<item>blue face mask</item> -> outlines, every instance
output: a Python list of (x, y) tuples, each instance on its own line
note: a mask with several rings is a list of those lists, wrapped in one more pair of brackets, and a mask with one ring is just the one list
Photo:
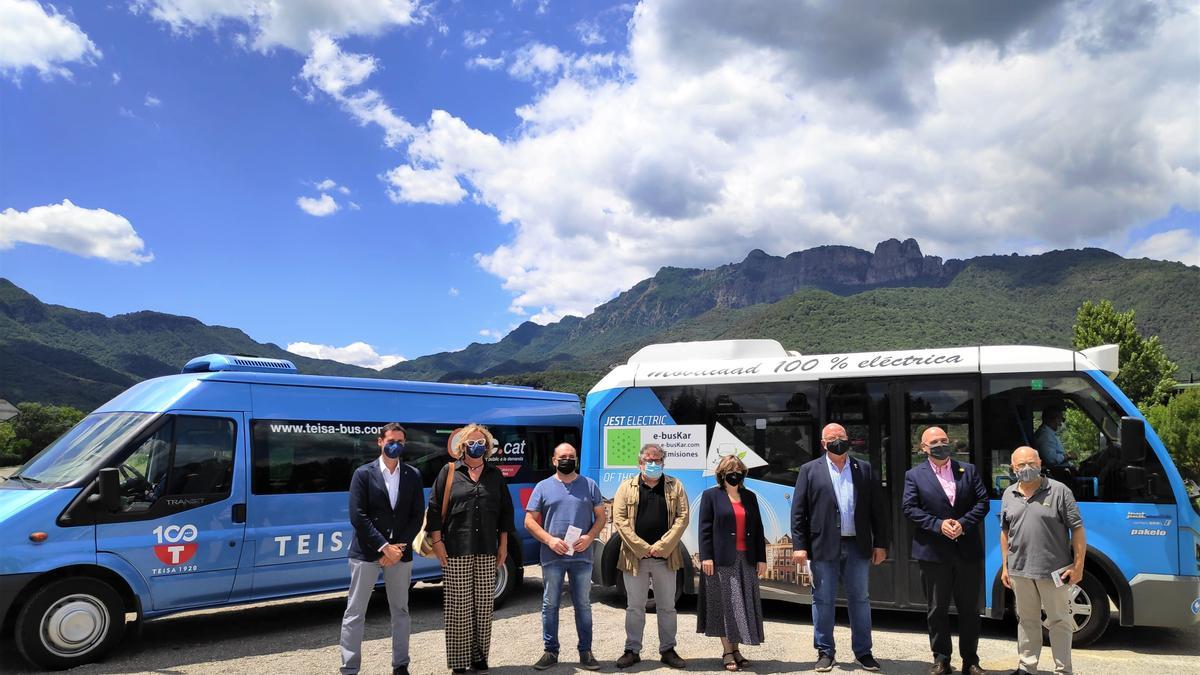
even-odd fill
[(649, 461), (645, 463), (643, 471), (644, 476), (652, 480), (660, 478), (663, 474), (663, 468), (660, 463)]
[(469, 441), (465, 442), (465, 447), (467, 455), (473, 458), (480, 458), (485, 455), (487, 448), (487, 442), (482, 440), (477, 441)]
[(405, 446), (404, 442), (392, 441), (385, 444), (383, 448), (383, 452), (388, 458), (397, 459), (403, 454)]

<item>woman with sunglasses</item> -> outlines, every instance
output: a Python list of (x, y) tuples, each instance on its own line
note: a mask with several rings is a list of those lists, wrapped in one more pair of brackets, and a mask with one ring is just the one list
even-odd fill
[[(442, 567), (445, 636), (448, 667), (455, 673), (464, 673), (471, 669), (478, 673), (487, 673), (497, 569), (505, 563), (510, 531), (514, 531), (512, 502), (506, 481), (500, 470), (485, 460), (495, 452), (496, 441), (486, 427), (471, 423), (455, 433), (451, 443), (451, 454), (458, 462), (445, 466), (436, 478), (429, 501), (426, 528)], [(442, 503), (451, 469), (455, 472), (450, 483), (448, 506), (443, 514)]]

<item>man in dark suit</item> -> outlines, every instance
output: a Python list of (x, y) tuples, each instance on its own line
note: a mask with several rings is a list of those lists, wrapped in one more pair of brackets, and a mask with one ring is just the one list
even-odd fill
[(983, 675), (977, 652), (980, 627), (979, 604), (982, 586), (984, 552), (981, 523), (989, 508), (987, 489), (973, 464), (951, 460), (953, 449), (945, 430), (931, 426), (922, 433), (920, 447), (929, 458), (906, 472), (902, 505), (905, 515), (914, 525), (911, 556), (919, 562), (927, 606), (928, 628), (934, 661), (929, 675), (947, 675), (953, 670), (950, 664), (952, 649), (949, 608), (952, 599), (958, 611), (959, 645), (963, 671), (969, 675)]
[(401, 462), (406, 440), (405, 430), (397, 422), (383, 426), (378, 438), (380, 457), (356, 469), (352, 477), (349, 494), (349, 517), (354, 530), (349, 549), (350, 586), (340, 634), (341, 672), (347, 675), (358, 673), (361, 665), (361, 648), (366, 608), (382, 570), (390, 609), (392, 630), (392, 671), (394, 675), (408, 675), (410, 623), (408, 596), (412, 566), (412, 542), (422, 525), (425, 507), (422, 479), (416, 469)]
[(814, 646), (818, 653), (817, 672), (831, 671), (835, 662), (834, 624), (835, 600), (839, 581), (845, 586), (852, 633), (852, 648), (856, 659), (866, 670), (879, 670), (879, 664), (872, 655), (870, 603), (868, 590), (870, 565), (882, 563), (887, 556), (888, 537), (883, 500), (879, 493), (870, 464), (847, 456), (850, 446), (846, 430), (839, 424), (830, 423), (822, 431), (821, 444), (826, 454), (801, 466), (792, 500), (793, 561), (799, 565), (810, 561), (813, 579)]

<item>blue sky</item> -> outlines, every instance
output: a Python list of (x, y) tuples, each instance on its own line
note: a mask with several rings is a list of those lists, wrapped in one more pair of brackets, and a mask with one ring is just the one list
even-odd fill
[(1100, 244), (1123, 254), (1200, 263), (1200, 174), (1196, 10), (1164, 5), (1132, 17), (1123, 3), (1041, 3), (1045, 8), (933, 17), (850, 2), (822, 8), (785, 8), (772, 2), (735, 14), (721, 2), (410, 2), (406, 0), (305, 0), (281, 10), (253, 0), (141, 0), (131, 3), (0, 1), (0, 49), (0, 273), (45, 301), (110, 314), (152, 309), (243, 329), (254, 338), (366, 365), (382, 365), (378, 355), (416, 356), (496, 339), (524, 319), (544, 322), (589, 310), (664, 265), (710, 266), (738, 260), (754, 247), (778, 254), (831, 242), (870, 247), (883, 238), (915, 236), (926, 252), (946, 257)]

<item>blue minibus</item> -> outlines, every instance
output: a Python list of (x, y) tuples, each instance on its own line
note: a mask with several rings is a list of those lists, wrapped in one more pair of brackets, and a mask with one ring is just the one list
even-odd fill
[[(94, 411), (0, 485), (0, 619), (27, 660), (42, 668), (66, 668), (98, 659), (119, 640), (129, 619), (141, 621), (184, 610), (343, 590), (348, 587), (348, 485), (354, 469), (378, 456), (377, 436), (380, 426), (395, 421), (407, 427), (406, 462), (419, 470), (428, 488), (447, 458), (448, 441), (456, 429), (472, 421), (487, 425), (497, 439), (498, 451), (491, 459), (507, 477), (518, 510), (524, 505), (535, 482), (550, 475), (552, 450), (560, 441), (578, 444), (582, 417), (579, 396), (520, 387), (452, 384), (301, 375), (289, 360), (211, 355), (191, 360), (181, 374), (142, 381)], [(516, 519), (519, 536), (511, 541), (507, 564), (498, 576), (495, 594), (500, 601), (520, 583), (523, 561), (537, 562), (537, 543)], [(442, 573), (436, 560), (417, 557), (413, 572), (414, 581), (437, 581)]]
[[(636, 473), (639, 446), (653, 441), (665, 448), (665, 471), (683, 481), (696, 515), (700, 492), (713, 484), (712, 470), (723, 454), (738, 454), (748, 466), (747, 487), (757, 492), (768, 542), (763, 596), (811, 604), (811, 588), (800, 585), (791, 557), (790, 502), (799, 466), (819, 456), (819, 432), (825, 423), (838, 422), (846, 428), (856, 457), (875, 466), (888, 506), (893, 545), (885, 562), (871, 569), (870, 596), (874, 607), (925, 610), (918, 563), (910, 557), (911, 529), (900, 508), (905, 471), (926, 459), (919, 449), (920, 434), (928, 426), (942, 426), (956, 445), (956, 459), (976, 464), (990, 484), (991, 510), (985, 524), (986, 566), (981, 605), (987, 617), (1000, 618), (1014, 606), (1012, 596), (999, 581), (999, 498), (1010, 482), (1010, 455), (1017, 446), (1036, 445), (1042, 412), (1058, 406), (1069, 422), (1060, 432), (1070, 463), (1046, 471), (1073, 489), (1085, 523), (1088, 547), (1084, 579), (1070, 590), (1076, 645), (1092, 643), (1103, 634), (1114, 611), (1121, 626), (1189, 626), (1200, 622), (1200, 497), (1195, 476), (1184, 476), (1134, 404), (1111, 381), (1117, 371), (1117, 346), (1109, 345), (1082, 351), (1030, 346), (995, 346), (821, 355), (791, 353), (771, 339), (650, 345), (607, 374), (586, 397), (582, 461), (609, 501), (622, 480)], [(619, 544), (609, 531), (597, 570), (603, 584), (621, 585), (616, 566)], [(698, 562), (694, 521), (682, 540), (688, 552), (678, 588), (692, 590)]]

